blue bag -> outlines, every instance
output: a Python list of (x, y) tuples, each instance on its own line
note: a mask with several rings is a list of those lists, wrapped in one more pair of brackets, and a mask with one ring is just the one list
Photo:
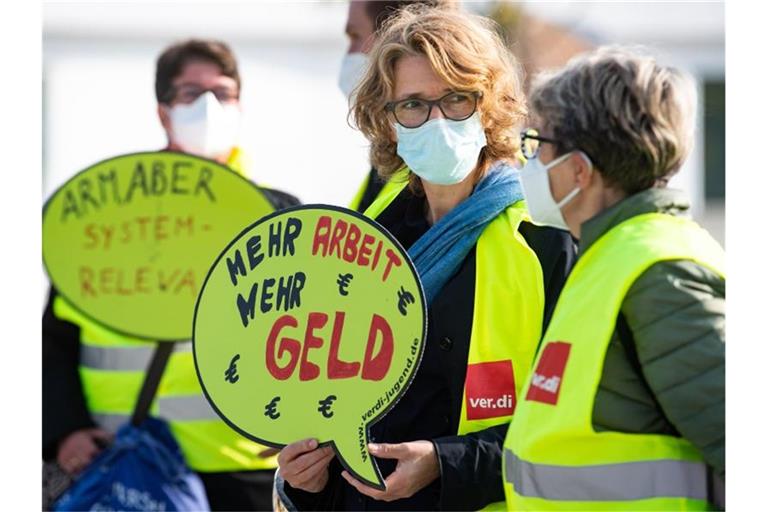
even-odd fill
[(103, 451), (54, 505), (56, 511), (92, 510), (97, 511), (167, 511), (210, 510), (202, 482), (199, 477), (187, 467), (180, 449), (164, 421), (148, 417), (138, 427), (128, 423), (120, 428), (112, 445)]

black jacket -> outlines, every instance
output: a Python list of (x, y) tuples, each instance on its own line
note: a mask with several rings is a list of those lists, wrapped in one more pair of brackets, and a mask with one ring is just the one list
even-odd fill
[(297, 197), (285, 192), (275, 189), (268, 188), (260, 186), (261, 191), (276, 210), (281, 210), (293, 206), (300, 205), (301, 201)]
[[(341, 467), (336, 458), (331, 462), (329, 483), (321, 493), (309, 493), (292, 488), (286, 483), (283, 489), (298, 509), (405, 510), (455, 509), (462, 510), (478, 509), (490, 503), (504, 500), (501, 470), (503, 444), (507, 429), (507, 424), (457, 437), (471, 331), (474, 305), (476, 252), (472, 249), (458, 271), (447, 283), (428, 309), (428, 333), (422, 363), (410, 387), (397, 404), (383, 419), (370, 427), (371, 442), (396, 443), (428, 439), (435, 444), (441, 472), (440, 478), (410, 498), (389, 502), (376, 501), (360, 494), (340, 477)], [(570, 235), (563, 231), (522, 223), (520, 232), (537, 255), (542, 267), (545, 285), (545, 326), (575, 257), (575, 247)], [(424, 199), (413, 196), (407, 188), (376, 218), (407, 250), (429, 227), (424, 217)], [(377, 459), (384, 478), (394, 470), (397, 461), (385, 459)]]
[(373, 166), (369, 171), (365, 187), (359, 203), (355, 207), (358, 212), (364, 212), (374, 201), (376, 199), (386, 183), (379, 175), (377, 171)]

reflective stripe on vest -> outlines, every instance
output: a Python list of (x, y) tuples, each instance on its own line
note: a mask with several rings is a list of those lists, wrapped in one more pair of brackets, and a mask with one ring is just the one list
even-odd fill
[[(508, 208), (486, 227), (477, 242), (474, 308), (463, 397), (458, 430), (459, 435), (478, 431), (510, 421), (517, 397), (525, 383), (541, 333), (544, 304), (544, 287), (542, 270), (538, 258), (517, 229), (522, 221), (528, 218), (523, 201)], [(366, 211), (365, 216), (377, 218), (405, 187), (405, 182), (386, 189)], [(504, 510), (502, 502), (488, 505), (485, 510)]]
[[(167, 421), (183, 421), (218, 420), (219, 418), (206, 399), (201, 395), (189, 395), (191, 396), (161, 397), (157, 400), (156, 412), (156, 416)], [(92, 415), (95, 422), (104, 428), (114, 432), (124, 423), (130, 419), (130, 414), (109, 413), (97, 414)]]
[(158, 398), (158, 416), (171, 421), (215, 420), (220, 419), (202, 394), (197, 395), (169, 397), (167, 396)]
[[(154, 352), (154, 346), (123, 347), (107, 347), (89, 344), (85, 342), (81, 345), (80, 354), (80, 366), (98, 370), (127, 371), (145, 371)], [(192, 342), (179, 342), (174, 344), (173, 352), (192, 352)]]
[(130, 415), (126, 414), (91, 414), (92, 418), (97, 425), (103, 429), (113, 433), (116, 433), (119, 428), (130, 420)]
[(691, 260), (723, 275), (724, 251), (703, 229), (687, 219), (653, 213), (634, 217), (609, 230), (580, 256), (561, 293), (548, 329), (542, 340), (531, 377), (523, 390), (515, 417), (510, 426), (505, 444), (504, 480), (508, 508), (515, 510), (648, 510), (660, 509), (693, 510), (706, 509), (706, 467), (699, 452), (685, 439), (657, 434), (633, 434), (609, 431), (595, 432), (592, 426), (592, 413), (607, 350), (624, 297), (637, 278), (653, 264), (668, 260)]
[[(199, 471), (237, 471), (259, 469), (271, 469), (276, 467), (276, 457), (261, 459), (257, 454), (267, 448), (243, 437), (228, 427), (215, 413), (203, 395), (196, 376), (190, 342), (177, 342), (159, 385), (156, 399), (151, 408), (150, 413), (167, 421), (190, 467)], [(83, 391), (90, 414), (96, 423), (113, 432), (129, 420), (154, 349), (153, 343), (121, 335), (90, 320), (58, 295), (53, 304), (54, 314), (61, 319), (80, 326), (80, 375)]]
[(660, 497), (678, 497), (702, 500), (707, 499), (706, 468), (705, 463), (676, 460), (658, 460), (575, 467), (537, 464), (522, 461), (505, 448), (505, 480), (514, 485), (515, 491), (522, 496), (540, 498), (548, 500), (581, 501), (612, 501), (639, 500)]

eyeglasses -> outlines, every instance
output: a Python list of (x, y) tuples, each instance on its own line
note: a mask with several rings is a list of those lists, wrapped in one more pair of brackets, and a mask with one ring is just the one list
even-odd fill
[(540, 136), (539, 135), (537, 130), (532, 128), (528, 128), (521, 133), (521, 152), (526, 159), (531, 159), (537, 157), (540, 151), (542, 141), (545, 143), (555, 144), (559, 143), (556, 140)]
[(239, 100), (239, 93), (236, 88), (224, 86), (216, 87), (208, 89), (193, 85), (181, 85), (183, 86), (173, 88), (169, 91), (168, 98), (168, 102), (175, 101), (182, 104), (188, 104), (192, 103), (202, 95), (207, 92), (212, 92), (219, 102), (223, 104), (233, 102)]
[(396, 121), (405, 128), (417, 128), (428, 121), (433, 107), (437, 106), (445, 118), (454, 121), (462, 121), (472, 116), (476, 111), (478, 99), (482, 95), (477, 92), (467, 92), (455, 91), (435, 100), (429, 100), (414, 98), (410, 98), (386, 104), (385, 109), (393, 114)]

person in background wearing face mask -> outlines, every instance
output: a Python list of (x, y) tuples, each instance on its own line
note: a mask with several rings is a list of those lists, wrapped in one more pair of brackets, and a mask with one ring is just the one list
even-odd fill
[[(43, 456), (46, 461), (56, 460), (62, 469), (73, 476), (79, 474), (98, 453), (120, 425), (129, 419), (155, 345), (124, 336), (94, 323), (78, 312), (52, 289), (43, 318)], [(241, 436), (224, 423), (209, 406), (199, 387), (191, 351), (191, 342), (177, 343), (166, 368), (156, 397), (160, 417), (166, 420), (190, 467), (201, 476), (212, 510), (271, 510), (273, 473), (276, 463), (274, 452)], [(155, 85), (160, 120), (168, 136), (168, 149), (197, 155), (215, 160), (245, 175), (242, 150), (237, 146), (240, 120), (240, 79), (234, 55), (223, 42), (204, 40), (190, 40), (168, 47), (158, 59)], [(278, 191), (261, 188), (276, 210), (299, 203), (294, 197)]]
[(297, 441), (280, 451), (278, 481), (282, 480), (282, 491), (299, 509), (395, 510), (478, 509), (504, 500), (501, 473), (502, 445), (521, 385), (525, 382), (542, 331), (574, 257), (572, 241), (566, 232), (529, 223), (518, 175), (511, 165), (519, 148), (519, 129), (526, 112), (518, 66), (497, 35), (492, 20), (456, 11), (412, 6), (403, 9), (384, 29), (371, 51), (371, 59), (379, 65), (370, 68), (358, 87), (352, 111), (357, 125), (371, 142), (371, 161), (385, 178), (403, 172), (409, 180), (375, 201), (365, 213), (384, 226), (407, 249), (422, 280), (428, 304), (428, 333), (422, 363), (411, 385), (387, 416), (370, 427), (370, 453), (377, 458), (387, 489), (382, 492), (362, 484), (345, 472), (329, 447), (318, 448), (315, 439)]
[[(158, 58), (156, 67), (155, 92), (158, 104), (158, 116), (168, 138), (167, 150), (180, 151), (211, 159), (227, 166), (245, 177), (249, 177), (250, 167), (247, 156), (239, 144), (241, 120), (241, 106), (240, 101), (241, 81), (235, 56), (227, 45), (221, 41), (192, 39), (169, 46)], [(264, 194), (277, 210), (301, 203), (297, 198), (284, 192), (260, 186)]]
[[(448, 9), (458, 7), (458, 0), (396, 0), (388, 1), (366, 0), (350, 0), (345, 32), (349, 42), (348, 50), (343, 58), (338, 81), (339, 87), (351, 105), (353, 92), (364, 74), (369, 63), (368, 55), (376, 37), (377, 31), (403, 7), (417, 4)], [(379, 177), (376, 168), (372, 167), (360, 186), (348, 208), (363, 212), (381, 193), (385, 193), (398, 185), (397, 180), (390, 180), (389, 184)], [(386, 185), (388, 191), (383, 191)]]
[(659, 65), (652, 57), (609, 46), (573, 60), (558, 73), (544, 75), (534, 82), (530, 95), (537, 130), (523, 133), (525, 156), (529, 159), (520, 176), (533, 222), (567, 228), (579, 241), (579, 257), (567, 281), (541, 345), (532, 375), (521, 397), (505, 445), (505, 487), (508, 508), (515, 510), (706, 510), (710, 503), (723, 508), (725, 465), (725, 303), (724, 250), (688, 216), (689, 202), (682, 192), (666, 188), (667, 181), (683, 164), (692, 146), (696, 98), (693, 82), (675, 69)]

